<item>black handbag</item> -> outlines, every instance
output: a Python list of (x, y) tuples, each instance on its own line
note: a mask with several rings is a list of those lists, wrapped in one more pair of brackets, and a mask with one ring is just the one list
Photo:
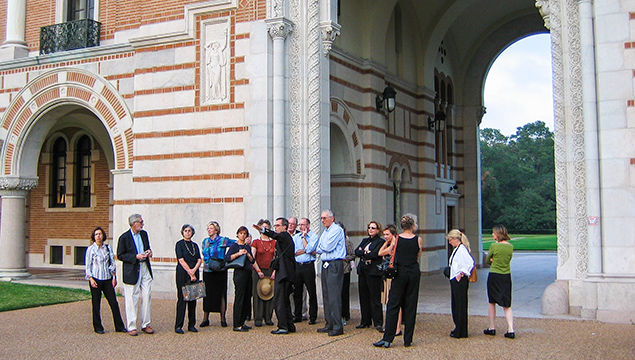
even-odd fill
[(234, 268), (232, 269), (240, 268), (244, 268), (247, 256), (248, 255), (244, 254), (237, 257), (237, 258), (231, 261), (226, 264), (226, 268)]
[(226, 263), (224, 259), (213, 258), (209, 258), (205, 265), (206, 268), (214, 272), (218, 272), (226, 270)]
[(394, 279), (398, 274), (398, 270), (394, 265), (395, 254), (398, 242), (399, 235), (395, 238), (395, 243), (392, 250), (390, 262), (389, 262), (388, 266), (383, 269), (383, 277), (387, 279)]
[(448, 278), (450, 277), (450, 266), (446, 266), (445, 268), (444, 266), (443, 273), (446, 278)]

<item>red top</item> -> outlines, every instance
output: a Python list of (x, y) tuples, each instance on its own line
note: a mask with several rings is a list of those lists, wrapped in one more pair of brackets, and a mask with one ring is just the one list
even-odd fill
[(276, 245), (276, 241), (272, 239), (271, 241), (264, 241), (261, 239), (257, 239), (252, 242), (252, 247), (256, 248), (255, 259), (261, 269), (269, 269), (270, 264), (275, 252)]

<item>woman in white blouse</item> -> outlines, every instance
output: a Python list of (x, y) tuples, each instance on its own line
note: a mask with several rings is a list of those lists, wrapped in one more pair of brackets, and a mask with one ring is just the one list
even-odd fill
[(446, 237), (451, 245), (454, 249), (449, 261), (450, 271), (451, 300), (452, 314), (453, 320), (455, 324), (455, 328), (449, 335), (454, 338), (464, 338), (468, 337), (468, 300), (469, 278), (471, 271), (474, 271), (474, 261), (470, 253), (469, 242), (467, 238), (460, 230), (454, 229), (449, 232)]
[(122, 319), (114, 288), (117, 284), (116, 275), (116, 268), (113, 249), (103, 242), (107, 239), (105, 231), (100, 227), (96, 227), (91, 234), (92, 245), (87, 248), (85, 259), (85, 278), (89, 281), (92, 300), (93, 328), (95, 332), (99, 334), (104, 334), (104, 329), (101, 320), (100, 311), (101, 295), (102, 291), (110, 306), (114, 322), (116, 332), (127, 332)]

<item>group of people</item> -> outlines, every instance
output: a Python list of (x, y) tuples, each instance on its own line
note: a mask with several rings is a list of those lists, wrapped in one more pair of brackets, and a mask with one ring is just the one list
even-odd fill
[[(181, 227), (182, 239), (175, 244), (177, 300), (175, 332), (182, 335), (186, 310), (188, 314), (188, 332), (196, 332), (196, 301), (185, 301), (181, 287), (200, 281), (199, 269), (207, 292), (203, 302), (203, 319), (199, 327), (210, 326), (210, 313), (219, 313), (221, 326), (226, 327), (228, 268), (233, 268), (234, 298), (232, 325), (233, 331), (246, 332), (252, 328), (246, 322), (253, 314), (254, 326), (273, 325), (273, 311), (279, 324), (272, 334), (288, 334), (296, 331), (295, 324), (307, 319), (312, 326), (317, 321), (316, 260), (319, 255), (321, 262), (321, 280), (325, 326), (316, 330), (331, 336), (343, 335), (345, 322), (350, 320), (349, 288), (351, 269), (357, 268), (361, 318), (358, 328), (374, 327), (384, 335), (374, 346), (389, 347), (395, 337), (403, 334), (404, 346), (412, 345), (416, 317), (420, 279), (419, 258), (423, 249), (423, 241), (416, 233), (416, 217), (408, 213), (400, 219), (401, 234), (397, 234), (396, 225), (389, 225), (384, 229), (378, 221), (368, 223), (368, 236), (355, 248), (350, 240), (342, 223), (336, 222), (332, 211), (326, 210), (320, 214), (324, 229), (319, 236), (311, 230), (309, 218), (277, 218), (272, 227), (270, 221), (263, 219), (253, 226), (260, 234), (260, 238), (252, 241), (246, 226), (238, 227), (235, 240), (222, 236), (220, 226), (215, 220), (207, 223), (207, 235), (200, 247), (192, 240), (196, 229), (187, 223)], [(129, 218), (130, 229), (118, 238), (117, 259), (122, 261), (126, 317), (127, 323), (123, 322), (114, 289), (117, 284), (114, 251), (105, 243), (106, 233), (100, 226), (91, 233), (92, 244), (86, 251), (86, 278), (90, 284), (93, 308), (93, 328), (96, 333), (104, 334), (100, 313), (100, 299), (103, 292), (111, 308), (116, 331), (138, 336), (137, 319), (142, 332), (152, 335), (151, 316), (152, 252), (141, 215), (133, 214)], [(511, 308), (511, 279), (509, 266), (513, 249), (506, 229), (499, 225), (492, 230), (496, 243), (491, 246), (486, 262), (491, 263), (488, 287), (490, 325), (483, 333), (495, 336), (496, 303), (503, 307), (508, 324), (507, 338), (515, 338)], [(460, 230), (451, 230), (446, 237), (454, 249), (449, 260), (452, 313), (455, 328), (449, 335), (455, 338), (467, 337), (467, 297), (470, 275), (475, 269), (467, 237)], [(398, 273), (393, 279), (383, 278), (383, 270), (389, 261)], [(385, 323), (381, 305), (386, 304)], [(308, 310), (305, 305), (304, 297), (308, 297)], [(139, 296), (142, 308), (138, 312)], [(291, 308), (291, 297), (295, 307)]]

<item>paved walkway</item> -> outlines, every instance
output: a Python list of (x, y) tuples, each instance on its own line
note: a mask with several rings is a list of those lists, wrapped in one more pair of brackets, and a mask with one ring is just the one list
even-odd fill
[[(102, 317), (107, 334), (99, 335), (92, 332), (90, 301), (5, 312), (0, 313), (0, 359), (85, 359), (98, 357), (142, 359), (211, 357), (221, 359), (312, 359), (316, 358), (339, 359), (372, 358), (480, 359), (491, 358), (546, 359), (635, 359), (635, 325), (609, 324), (573, 319), (548, 319), (540, 315), (540, 298), (545, 287), (555, 279), (556, 256), (552, 253), (515, 253), (512, 267), (514, 286), (514, 303), (516, 339), (510, 340), (503, 337), (506, 326), (501, 313), (497, 321), (498, 335), (494, 337), (483, 335), (482, 330), (488, 323), (485, 285), (488, 269), (479, 269), (479, 281), (470, 287), (470, 319), (468, 339), (452, 339), (448, 335), (453, 326), (449, 309), (449, 287), (442, 275), (423, 276), (413, 347), (404, 348), (401, 337), (397, 338), (390, 350), (374, 348), (371, 344), (382, 337), (375, 329), (354, 329), (359, 321), (359, 312), (355, 310), (343, 336), (332, 338), (314, 331), (323, 324), (323, 317), (320, 310), (318, 325), (298, 324), (298, 333), (277, 337), (268, 333), (273, 327), (255, 328), (247, 333), (235, 333), (229, 328), (220, 328), (216, 314), (212, 315), (212, 326), (202, 329), (196, 334), (177, 335), (172, 331), (176, 304), (173, 300), (154, 299), (152, 307), (153, 327), (158, 333), (135, 337), (113, 332), (112, 320), (106, 302), (102, 301)], [(65, 276), (37, 275), (23, 283), (86, 287), (85, 281), (67, 280), (79, 274), (68, 271)], [(352, 298), (353, 308), (358, 308), (357, 295)], [(202, 315), (202, 308), (198, 305), (198, 320)], [(119, 298), (120, 306), (123, 312), (123, 299)], [(231, 307), (227, 315), (231, 320)]]

